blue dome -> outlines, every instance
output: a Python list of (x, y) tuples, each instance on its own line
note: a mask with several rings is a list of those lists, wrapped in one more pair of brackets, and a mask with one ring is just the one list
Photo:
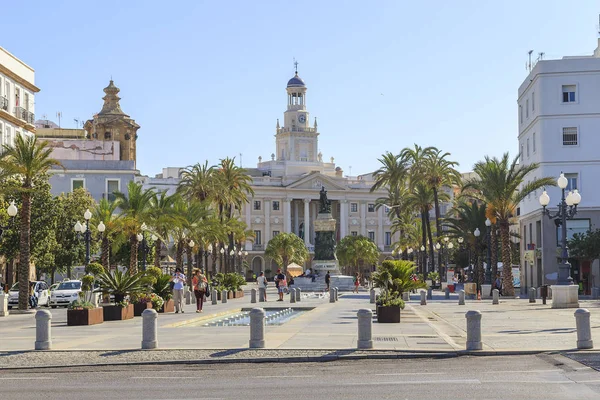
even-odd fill
[(288, 81), (287, 87), (305, 87), (305, 83), (304, 82), (296, 73), (296, 75)]

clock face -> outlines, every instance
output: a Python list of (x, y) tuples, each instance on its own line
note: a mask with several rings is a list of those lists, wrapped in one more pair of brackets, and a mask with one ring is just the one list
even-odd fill
[(300, 114), (298, 117), (298, 121), (301, 123), (305, 123), (306, 121), (306, 115), (304, 114)]

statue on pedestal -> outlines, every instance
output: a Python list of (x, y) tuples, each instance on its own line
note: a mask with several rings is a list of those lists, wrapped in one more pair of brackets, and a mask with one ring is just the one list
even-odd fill
[(327, 213), (327, 214), (331, 213), (331, 202), (327, 197), (327, 192), (324, 187), (323, 185), (322, 188), (320, 192), (320, 208), (319, 213)]

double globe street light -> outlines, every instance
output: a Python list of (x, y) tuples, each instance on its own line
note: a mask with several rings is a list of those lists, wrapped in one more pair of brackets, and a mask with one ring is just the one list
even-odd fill
[(16, 206), (14, 201), (11, 201), (11, 202), (7, 209), (7, 213), (8, 215), (11, 219), (7, 225), (0, 225), (0, 237), (1, 239), (3, 233), (10, 225), (14, 219), (18, 212), (18, 210)]
[[(141, 232), (136, 235), (137, 240), (140, 244), (139, 246), (142, 253), (142, 271), (146, 271), (147, 256), (151, 248), (147, 243), (146, 235), (145, 234), (149, 229), (144, 222), (141, 226)], [(154, 244), (158, 238), (155, 234), (151, 234), (151, 238)]]
[[(77, 235), (78, 239), (80, 238), (82, 233), (85, 241), (86, 250), (85, 263), (86, 267), (90, 264), (90, 251), (91, 241), (94, 240), (90, 228), (90, 220), (92, 216), (91, 210), (87, 209), (84, 214), (84, 219), (85, 221), (83, 225), (78, 220), (75, 225), (74, 229)], [(105, 224), (101, 220), (97, 227), (98, 232), (102, 235), (106, 228)]]
[(561, 225), (561, 244), (562, 248), (561, 257), (561, 262), (558, 266), (558, 270), (557, 285), (573, 285), (573, 280), (570, 274), (570, 265), (568, 261), (567, 236), (567, 230), (566, 221), (573, 218), (577, 212), (577, 207), (582, 198), (577, 189), (570, 191), (566, 197), (565, 192), (569, 182), (562, 172), (556, 182), (561, 190), (561, 200), (558, 206), (558, 211), (553, 214), (546, 208), (550, 202), (550, 198), (545, 189), (539, 199), (539, 201), (543, 208), (543, 214), (547, 215), (552, 220)]

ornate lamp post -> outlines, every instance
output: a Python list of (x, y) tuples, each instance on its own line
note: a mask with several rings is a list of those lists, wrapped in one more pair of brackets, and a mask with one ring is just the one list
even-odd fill
[(146, 240), (145, 233), (148, 229), (147, 225), (144, 222), (141, 227), (141, 233), (137, 233), (137, 239), (139, 243), (139, 247), (142, 253), (142, 271), (146, 271), (147, 255), (150, 250)]
[(224, 248), (222, 246), (220, 250), (219, 249), (220, 257), (220, 266), (221, 272), (224, 272), (223, 263), (223, 256), (225, 252)]
[(231, 267), (232, 272), (235, 272), (235, 250), (231, 249), (229, 253), (230, 257)]
[(485, 282), (487, 284), (491, 284), (492, 280), (491, 273), (491, 225), (492, 225), (491, 221), (488, 217), (485, 222), (487, 233), (486, 231), (487, 249), (486, 259)]
[(558, 185), (561, 190), (561, 200), (558, 206), (558, 210), (554, 215), (546, 208), (550, 201), (550, 198), (545, 189), (539, 199), (539, 201), (543, 208), (543, 213), (553, 220), (560, 221), (561, 227), (561, 245), (562, 249), (561, 258), (561, 262), (558, 266), (558, 272), (557, 285), (573, 285), (573, 280), (570, 274), (570, 265), (568, 261), (567, 236), (566, 220), (573, 219), (577, 212), (577, 206), (581, 200), (581, 196), (578, 192), (578, 190), (570, 191), (565, 198), (565, 190), (568, 185), (568, 181), (562, 172), (557, 181)]
[(479, 255), (478, 246), (479, 238), (481, 234), (481, 231), (477, 227), (473, 233), (475, 237), (475, 263), (476, 265), (474, 266), (476, 271), (477, 281), (477, 285), (478, 291), (480, 288), (480, 283), (483, 277), (480, 277), (482, 271), (480, 271), (479, 266)]
[(5, 230), (13, 223), (14, 219), (14, 218), (18, 212), (18, 210), (13, 200), (10, 204), (7, 209), (7, 213), (11, 219), (7, 225), (0, 225), (0, 238), (1, 238), (4, 231)]
[(206, 250), (204, 254), (204, 259), (205, 273), (208, 273), (208, 257), (212, 255), (213, 249), (212, 244), (209, 244), (206, 249)]
[[(86, 222), (82, 225), (78, 220), (74, 227), (75, 232), (77, 233), (77, 237), (79, 238), (82, 233), (85, 241), (86, 249), (85, 264), (86, 268), (90, 262), (90, 251), (91, 241), (94, 240), (90, 228), (90, 220), (92, 216), (91, 210), (87, 209), (84, 214), (84, 218)], [(102, 235), (106, 228), (102, 220), (97, 227), (98, 232)]]

